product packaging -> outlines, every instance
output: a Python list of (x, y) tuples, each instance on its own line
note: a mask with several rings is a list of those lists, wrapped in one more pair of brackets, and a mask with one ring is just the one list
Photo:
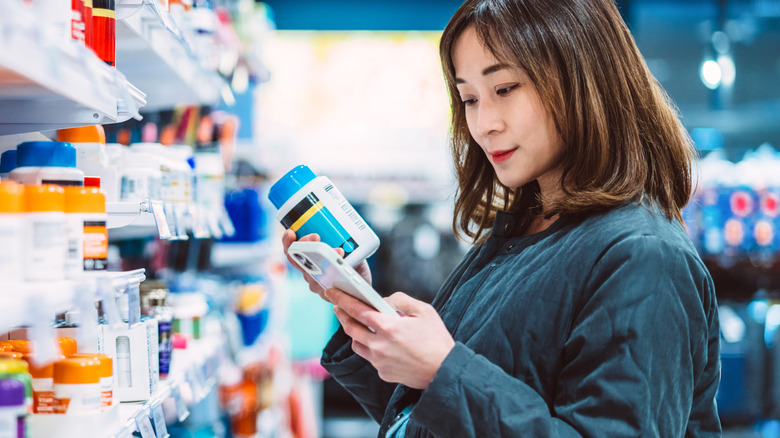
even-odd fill
[(354, 208), (327, 177), (317, 176), (305, 165), (300, 165), (291, 170), (271, 187), (268, 198), (278, 210), (276, 218), (285, 228), (294, 230), (298, 238), (315, 233), (319, 235), (322, 241), (334, 248), (344, 249), (344, 260), (354, 267), (374, 253), (379, 246), (380, 240)]
[(17, 146), (17, 167), (9, 173), (9, 178), (20, 183), (28, 185), (33, 184), (52, 184), (62, 186), (83, 186), (85, 173), (76, 167), (77, 161), (76, 149), (70, 143), (47, 141), (32, 141), (22, 143)]
[[(22, 257), (20, 257), (24, 249), (24, 219), (23, 186), (11, 181), (6, 182), (0, 182), (0, 249), (0, 280), (5, 282), (18, 281), (22, 279)], [(0, 296), (9, 297), (14, 292), (10, 286), (0, 292)]]
[(65, 216), (64, 212), (65, 200), (63, 188), (55, 185), (25, 185), (23, 194), (25, 209), (24, 251), (22, 253), (24, 279), (30, 281), (48, 281), (63, 280), (67, 248), (65, 234)]

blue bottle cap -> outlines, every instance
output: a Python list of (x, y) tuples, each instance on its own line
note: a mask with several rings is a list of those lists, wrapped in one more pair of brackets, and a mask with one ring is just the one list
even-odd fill
[(25, 386), (21, 381), (11, 378), (7, 379), (0, 379), (0, 407), (23, 406), (25, 405)]
[(299, 165), (291, 170), (277, 181), (270, 189), (268, 197), (277, 210), (300, 189), (308, 183), (317, 177), (306, 165)]
[(42, 141), (22, 142), (17, 148), (17, 167), (68, 167), (75, 168), (77, 161), (77, 154), (76, 150), (71, 144), (66, 142)]
[(0, 156), (0, 173), (8, 173), (17, 167), (17, 151), (14, 149), (3, 152)]

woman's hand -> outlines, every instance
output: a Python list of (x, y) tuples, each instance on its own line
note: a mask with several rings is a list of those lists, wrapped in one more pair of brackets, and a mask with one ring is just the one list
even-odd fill
[(334, 311), (344, 330), (352, 339), (352, 349), (376, 368), (381, 379), (388, 382), (401, 383), (412, 388), (421, 389), (427, 388), (446, 357), (455, 345), (454, 341), (437, 312), (431, 305), (412, 298), (400, 291), (385, 299), (395, 308), (405, 316), (398, 319), (381, 313), (359, 300), (338, 289), (327, 289), (324, 294), (327, 299), (334, 304)]
[[(303, 274), (304, 278), (308, 284), (311, 291), (317, 293), (323, 300), (330, 301), (323, 295), (324, 290), (316, 280), (298, 266), (288, 253), (289, 246), (297, 239), (294, 231), (287, 229), (283, 234), (282, 241), (284, 252), (289, 262), (298, 270)], [(355, 269), (370, 285), (372, 280), (370, 269), (366, 261), (362, 261)], [(320, 236), (317, 234), (309, 234), (301, 238), (300, 241), (320, 241)], [(340, 247), (334, 250), (343, 258), (345, 252)]]

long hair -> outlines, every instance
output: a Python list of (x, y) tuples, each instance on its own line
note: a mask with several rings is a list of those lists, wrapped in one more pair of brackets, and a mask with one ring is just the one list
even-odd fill
[(564, 196), (543, 206), (546, 213), (581, 217), (631, 202), (647, 201), (658, 206), (668, 219), (682, 221), (681, 211), (688, 201), (692, 188), (692, 162), (695, 151), (690, 138), (680, 122), (676, 108), (650, 72), (613, 0), (467, 0), (456, 12), (444, 30), (440, 45), (440, 53), (452, 109), (451, 149), (458, 181), (453, 228), (457, 235), (465, 235), (478, 241), (491, 228), (497, 209), (525, 212), (525, 225), (541, 210), (539, 188), (535, 181), (515, 189), (500, 184), (486, 155), (470, 135), (463, 106), (456, 86), (452, 52), (455, 42), (471, 25), (487, 49), (501, 62), (524, 69), (554, 122), (563, 143), (561, 190)]

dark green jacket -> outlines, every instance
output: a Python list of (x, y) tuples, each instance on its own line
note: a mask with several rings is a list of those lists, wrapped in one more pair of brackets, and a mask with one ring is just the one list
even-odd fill
[(488, 241), (470, 251), (441, 288), (434, 304), (457, 343), (425, 392), (381, 381), (371, 365), (351, 351), (349, 339), (340, 328), (324, 350), (322, 364), (381, 425), (381, 437), (401, 408), (415, 402), (406, 437), (474, 437), (713, 437), (722, 434), (714, 400), (720, 376), (717, 305), (711, 278), (679, 222), (671, 222), (654, 209), (631, 204), (581, 221), (561, 219), (539, 234), (521, 237), (507, 236), (503, 230), (512, 229), (515, 218), (503, 213), (498, 216)]

